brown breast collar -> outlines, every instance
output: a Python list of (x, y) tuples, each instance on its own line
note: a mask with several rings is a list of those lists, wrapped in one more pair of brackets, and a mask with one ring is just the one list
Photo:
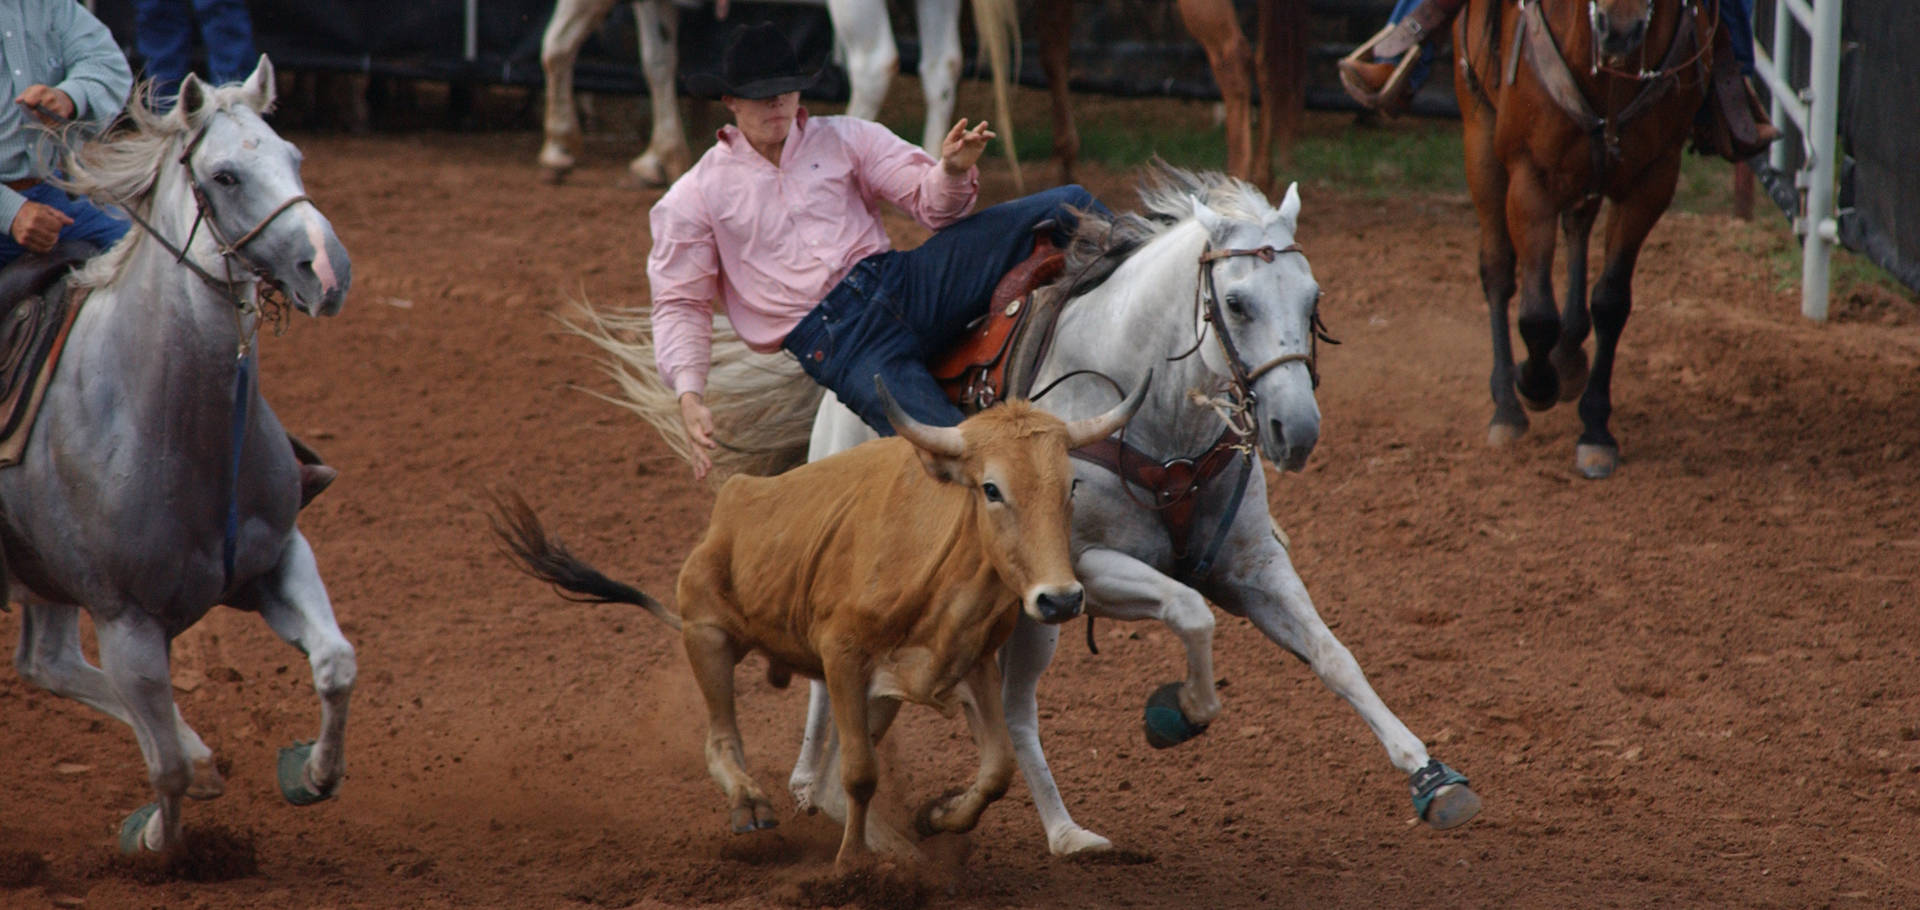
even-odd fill
[(1156, 512), (1169, 536), (1179, 575), (1203, 579), (1235, 510), (1230, 509), (1207, 554), (1196, 560), (1192, 548), (1192, 526), (1199, 493), (1237, 460), (1243, 462), (1242, 487), (1253, 461), (1248, 451), (1249, 440), (1228, 429), (1209, 449), (1197, 456), (1158, 461), (1124, 442), (1120, 436), (1109, 437), (1071, 451), (1070, 456), (1110, 471), (1127, 483), (1147, 490), (1152, 500), (1140, 504)]

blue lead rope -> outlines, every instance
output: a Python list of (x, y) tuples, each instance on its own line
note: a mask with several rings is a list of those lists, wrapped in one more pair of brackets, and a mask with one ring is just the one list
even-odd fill
[(234, 386), (234, 406), (232, 410), (230, 457), (226, 488), (227, 504), (222, 545), (224, 575), (223, 590), (231, 587), (235, 570), (237, 539), (239, 531), (238, 480), (251, 394), (250, 384), (253, 365), (253, 354), (250, 348), (238, 361)]

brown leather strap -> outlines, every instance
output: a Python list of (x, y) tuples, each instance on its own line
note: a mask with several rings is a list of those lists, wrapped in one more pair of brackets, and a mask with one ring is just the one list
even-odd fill
[(1241, 438), (1228, 430), (1210, 449), (1195, 458), (1179, 458), (1159, 463), (1115, 436), (1106, 438), (1069, 452), (1071, 456), (1106, 469), (1126, 482), (1143, 488), (1153, 499), (1145, 505), (1158, 513), (1169, 536), (1175, 559), (1185, 559), (1191, 540), (1193, 515), (1199, 491), (1231, 465), (1240, 451)]

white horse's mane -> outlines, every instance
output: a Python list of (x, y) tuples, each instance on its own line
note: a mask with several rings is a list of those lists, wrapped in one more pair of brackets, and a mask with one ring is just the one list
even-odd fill
[[(124, 112), (97, 138), (85, 140), (78, 124), (68, 126), (57, 135), (56, 148), (62, 153), (64, 176), (52, 181), (71, 194), (84, 195), (101, 206), (130, 208), (149, 218), (150, 196), (164, 167), (179, 153), (175, 149), (219, 111), (246, 109), (264, 115), (271, 106), (270, 98), (264, 109), (256, 108), (254, 95), (241, 84), (206, 86), (198, 94), (199, 104), (190, 110), (155, 111), (153, 103), (153, 84), (150, 80), (137, 87)], [(102, 287), (117, 278), (143, 233), (136, 228), (126, 240), (94, 258), (74, 276), (77, 284), (87, 287)]]
[[(1083, 212), (1067, 252), (1065, 274), (1083, 275), (1094, 260), (1110, 256), (1122, 260), (1161, 235), (1192, 218), (1196, 200), (1229, 221), (1262, 223), (1274, 217), (1276, 209), (1253, 184), (1220, 172), (1194, 172), (1174, 166), (1157, 157), (1144, 168), (1137, 189), (1142, 211), (1116, 214), (1110, 218), (1095, 212)], [(1069, 294), (1078, 294), (1083, 288), (1069, 288)]]

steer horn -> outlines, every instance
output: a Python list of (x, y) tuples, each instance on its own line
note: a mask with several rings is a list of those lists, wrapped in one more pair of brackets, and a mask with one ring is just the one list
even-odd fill
[(1150, 369), (1142, 382), (1121, 402), (1110, 410), (1100, 415), (1070, 422), (1067, 426), (1070, 448), (1078, 448), (1107, 437), (1115, 432), (1128, 422), (1141, 406), (1152, 381), (1152, 372)]
[(927, 452), (950, 458), (963, 457), (965, 446), (963, 436), (956, 427), (937, 427), (923, 424), (907, 414), (888, 391), (880, 375), (875, 374), (874, 381), (887, 417), (896, 433)]

